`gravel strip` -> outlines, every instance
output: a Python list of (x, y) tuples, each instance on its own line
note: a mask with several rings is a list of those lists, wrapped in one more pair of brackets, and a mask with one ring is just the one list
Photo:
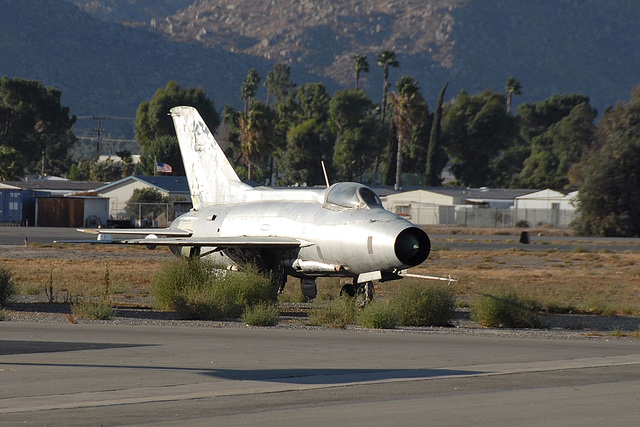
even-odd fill
[[(373, 330), (349, 325), (344, 331), (360, 331), (386, 333), (455, 334), (464, 335), (559, 339), (575, 338), (584, 339), (634, 339), (640, 325), (640, 318), (624, 316), (554, 315), (542, 315), (541, 319), (544, 329), (524, 329), (484, 328), (471, 321), (468, 309), (458, 309), (452, 327), (401, 327), (391, 330)], [(49, 303), (40, 296), (20, 296), (15, 301), (8, 304), (4, 310), (6, 322), (24, 322), (65, 324), (69, 323), (92, 324), (207, 327), (214, 328), (249, 327), (239, 320), (209, 321), (181, 320), (175, 312), (165, 312), (150, 309), (151, 304), (150, 297), (127, 301), (125, 306), (121, 301), (116, 308), (116, 315), (113, 319), (103, 321), (78, 318), (72, 315), (70, 303)], [(289, 329), (324, 329), (320, 327), (306, 325), (307, 316), (312, 304), (285, 303), (280, 305), (281, 311), (280, 323), (272, 328)]]

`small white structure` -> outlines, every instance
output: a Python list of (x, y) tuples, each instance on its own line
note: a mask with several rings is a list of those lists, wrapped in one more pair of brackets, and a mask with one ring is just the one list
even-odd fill
[(507, 220), (507, 216), (494, 214), (496, 210), (510, 210), (514, 203), (516, 197), (531, 193), (537, 190), (478, 188), (431, 187), (396, 193), (389, 193), (382, 200), (387, 209), (410, 220), (418, 225), (463, 225), (487, 227), (504, 226), (503, 222)]
[(577, 205), (578, 190), (566, 193), (550, 189), (543, 190), (521, 196), (516, 198), (513, 208), (516, 214), (517, 221), (525, 221), (529, 226), (544, 225), (550, 225), (554, 227), (565, 228), (569, 226), (570, 222), (574, 219)]

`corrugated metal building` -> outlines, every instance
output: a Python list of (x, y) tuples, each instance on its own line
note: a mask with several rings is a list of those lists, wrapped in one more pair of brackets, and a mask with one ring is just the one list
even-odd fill
[(0, 183), (0, 224), (19, 225), (23, 222), (23, 196), (24, 190), (14, 186)]

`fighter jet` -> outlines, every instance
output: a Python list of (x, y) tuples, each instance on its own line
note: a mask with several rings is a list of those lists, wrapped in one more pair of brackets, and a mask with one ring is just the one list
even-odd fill
[(226, 268), (239, 268), (249, 263), (271, 273), (281, 292), (289, 276), (300, 278), (302, 293), (311, 300), (317, 296), (317, 278), (326, 276), (346, 278), (342, 291), (352, 296), (359, 292), (368, 299), (373, 297), (373, 282), (399, 279), (406, 273), (405, 269), (423, 263), (430, 253), (430, 239), (424, 231), (405, 219), (383, 208), (380, 198), (371, 188), (355, 182), (340, 182), (324, 188), (287, 188), (253, 187), (241, 181), (219, 145), (196, 109), (188, 106), (177, 106), (169, 111), (174, 123), (185, 168), (193, 205), (192, 210), (175, 219), (168, 228), (112, 230), (104, 229), (86, 229), (81, 231), (98, 234), (98, 243), (142, 244), (150, 248), (167, 245), (176, 256), (205, 257)]

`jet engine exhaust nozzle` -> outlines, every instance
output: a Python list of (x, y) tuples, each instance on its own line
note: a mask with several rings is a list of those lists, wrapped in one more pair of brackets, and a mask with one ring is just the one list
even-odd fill
[(416, 266), (424, 262), (427, 258), (430, 252), (430, 239), (424, 231), (418, 228), (407, 228), (398, 234), (394, 245), (395, 253), (399, 261), (408, 266)]

